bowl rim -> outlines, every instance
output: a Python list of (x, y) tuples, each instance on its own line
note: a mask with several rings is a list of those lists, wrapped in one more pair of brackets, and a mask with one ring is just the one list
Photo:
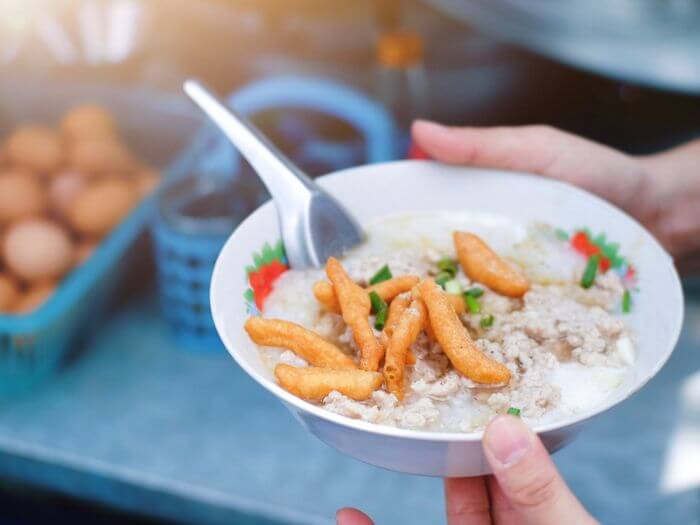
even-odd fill
[[(593, 200), (602, 205), (612, 207), (636, 225), (660, 252), (668, 257), (674, 282), (677, 308), (676, 317), (677, 321), (671, 332), (671, 344), (653, 368), (620, 398), (613, 397), (594, 409), (549, 423), (531, 426), (532, 430), (539, 434), (577, 425), (610, 409), (634, 395), (652, 379), (665, 365), (677, 345), (682, 329), (685, 307), (681, 281), (672, 258), (655, 237), (634, 218), (615, 205), (590, 192), (566, 182), (537, 175), (522, 172), (465, 166), (449, 165), (430, 160), (403, 160), (358, 166), (333, 172), (316, 179), (327, 191), (334, 193), (325, 184), (335, 179), (348, 177), (359, 171), (375, 170), (393, 172), (406, 165), (427, 164), (456, 168), (473, 172), (484, 172), (526, 178), (540, 185), (563, 186), (584, 198)], [(212, 315), (217, 331), (228, 352), (242, 369), (255, 381), (282, 401), (304, 412), (309, 413), (323, 420), (354, 430), (392, 438), (439, 442), (477, 442), (483, 438), (484, 430), (469, 432), (457, 432), (414, 430), (373, 423), (337, 414), (300, 398), (288, 392), (274, 382), (262, 376), (240, 356), (233, 344), (229, 345), (222, 334), (226, 334), (220, 315)], [(210, 287), (210, 304), (212, 313), (219, 311), (215, 303), (214, 283), (221, 279), (220, 275), (223, 270), (222, 256), (239, 231), (245, 231), (249, 224), (275, 206), (271, 199), (260, 206), (243, 221), (229, 237), (217, 257)]]

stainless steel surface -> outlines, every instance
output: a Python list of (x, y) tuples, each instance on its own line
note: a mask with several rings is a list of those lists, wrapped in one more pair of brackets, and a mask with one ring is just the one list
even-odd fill
[(189, 80), (184, 83), (184, 91), (213, 121), (248, 161), (263, 181), (275, 202), (288, 261), (293, 268), (317, 267), (323, 266), (329, 256), (340, 255), (361, 242), (363, 238), (362, 230), (352, 216), (334, 199), (318, 186), (275, 147), (247, 119), (228, 107), (196, 80)]
[(700, 2), (693, 0), (662, 1), (658, 0), (613, 0), (605, 2), (592, 2), (588, 0), (545, 0), (534, 2), (527, 0), (427, 0), (429, 4), (448, 14), (501, 39), (572, 65), (616, 78), (651, 86), (695, 94), (700, 93), (700, 62), (697, 57), (700, 46)]

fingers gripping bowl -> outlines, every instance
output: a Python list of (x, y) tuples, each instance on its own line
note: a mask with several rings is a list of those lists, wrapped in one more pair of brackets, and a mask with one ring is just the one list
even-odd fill
[[(297, 396), (315, 396), (328, 377), (314, 368), (281, 367), (276, 378), (267, 355), (282, 355), (280, 350), (261, 351), (244, 330), (249, 317), (281, 312), (286, 302), (290, 320), (313, 327), (293, 312), (311, 312), (308, 320), (339, 315), (325, 312), (316, 298), (324, 291), (314, 286), (320, 273), (308, 272), (308, 286), (290, 294), (288, 283), (297, 272), (287, 272), (273, 204), (263, 205), (236, 230), (222, 250), (213, 275), (211, 293), (212, 311), (218, 332), (232, 356), (256, 381), (279, 397), (303, 425), (324, 442), (365, 462), (402, 472), (439, 476), (471, 476), (488, 472), (481, 448), (482, 429), (489, 417), (522, 402), (523, 418), (536, 429), (551, 452), (569, 442), (590, 418), (605, 411), (634, 393), (656, 374), (668, 358), (679, 336), (683, 312), (682, 288), (670, 257), (639, 224), (603, 200), (566, 184), (528, 175), (446, 166), (437, 163), (408, 161), (354, 168), (321, 179), (321, 184), (342, 202), (369, 230), (367, 247), (392, 246), (390, 252), (422, 245), (427, 266), (420, 272), (405, 271), (390, 261), (395, 277), (418, 272), (421, 293), (463, 293), (466, 307), (462, 319), (481, 351), (510, 366), (511, 374), (521, 382), (522, 362), (509, 363), (505, 357), (490, 352), (486, 339), (497, 345), (504, 342), (494, 336), (508, 315), (493, 305), (501, 299), (512, 302), (513, 316), (538, 316), (537, 310), (528, 314), (528, 297), (553, 288), (571, 291), (587, 279), (586, 270), (595, 265), (599, 278), (617, 282), (609, 287), (618, 291), (606, 305), (618, 338), (627, 333), (632, 343), (623, 354), (632, 360), (617, 359), (616, 367), (624, 371), (604, 395), (594, 390), (578, 389), (578, 397), (566, 394), (539, 403), (513, 387), (506, 387), (504, 399), (468, 389), (475, 386), (462, 381), (453, 396), (470, 402), (460, 408), (448, 399), (429, 399), (439, 415), (429, 420), (402, 420), (394, 407), (384, 420), (329, 407), (329, 402), (307, 401)], [(507, 294), (522, 294), (527, 288), (516, 280), (514, 289), (482, 286), (490, 278), (470, 269), (440, 287), (424, 288), (440, 280), (433, 270), (445, 256), (457, 258), (451, 243), (454, 231), (472, 231), (498, 253), (527, 267), (532, 287), (523, 298), (506, 298)], [(353, 382), (353, 365), (371, 368), (385, 361), (374, 353), (354, 355), (346, 349), (342, 356), (331, 350), (324, 357), (340, 364), (331, 381)], [(414, 400), (417, 391), (411, 378), (426, 356), (414, 345), (405, 357), (406, 390), (396, 407)], [(386, 391), (378, 372), (371, 371), (350, 403), (378, 404), (376, 400), (365, 399), (369, 391)], [(276, 381), (298, 381), (301, 375), (312, 376), (314, 389), (286, 391)], [(573, 282), (557, 282), (567, 257), (574, 257), (582, 253), (579, 267), (572, 262)], [(358, 286), (367, 284), (352, 265), (353, 253), (341, 260)], [(562, 259), (552, 258), (544, 247), (558, 246), (569, 255)], [(375, 273), (383, 259), (367, 248)], [(485, 289), (484, 297), (465, 299), (474, 288)], [(430, 321), (440, 308), (426, 300)], [(447, 359), (443, 375), (455, 373)], [(587, 361), (578, 354), (561, 360)], [(581, 374), (586, 368), (579, 365), (568, 373)], [(470, 414), (468, 418), (454, 418), (461, 410)], [(575, 401), (588, 397), (596, 397), (595, 403)], [(469, 305), (479, 304), (479, 312), (469, 311)], [(591, 310), (602, 316), (603, 308), (593, 306)], [(411, 291), (402, 298), (411, 303)], [(538, 249), (523, 249), (534, 242)], [(373, 413), (383, 413), (380, 406)]]

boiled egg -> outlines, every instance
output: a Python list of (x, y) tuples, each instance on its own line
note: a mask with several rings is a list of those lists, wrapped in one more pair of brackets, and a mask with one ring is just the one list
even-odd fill
[(70, 236), (66, 229), (54, 222), (45, 219), (35, 218), (29, 218), (13, 223), (7, 230), (3, 238), (2, 253), (7, 268), (18, 277), (29, 282), (46, 280), (59, 278), (71, 268), (74, 255), (74, 247)]
[(48, 196), (51, 208), (60, 216), (64, 216), (73, 204), (78, 196), (86, 185), (86, 177), (81, 173), (76, 171), (66, 170), (52, 176), (49, 182)]
[(0, 172), (0, 223), (5, 223), (23, 218), (42, 214), (47, 206), (47, 196), (44, 188), (36, 176), (28, 173), (13, 170)]
[(87, 186), (77, 197), (68, 214), (68, 219), (71, 225), (78, 233), (92, 237), (101, 237), (113, 229), (129, 212), (136, 201), (136, 192), (133, 186), (129, 181), (119, 178), (111, 178), (94, 182)]
[(41, 174), (52, 172), (59, 168), (63, 161), (64, 155), (62, 141), (60, 135), (48, 127), (36, 125), (28, 125), (17, 128), (9, 137), (6, 144), (6, 152), (13, 165)]
[(94, 176), (123, 174), (129, 172), (132, 168), (133, 161), (126, 147), (116, 139), (109, 137), (92, 137), (79, 140), (69, 146), (68, 153), (68, 162), (70, 167), (85, 174)]
[(66, 138), (73, 140), (106, 136), (111, 137), (116, 136), (117, 131), (117, 127), (113, 117), (108, 110), (98, 105), (92, 104), (85, 104), (75, 107), (66, 113), (60, 123), (60, 129)]

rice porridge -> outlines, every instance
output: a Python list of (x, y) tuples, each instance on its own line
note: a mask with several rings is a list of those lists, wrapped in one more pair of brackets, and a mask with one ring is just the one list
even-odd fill
[[(365, 288), (384, 266), (394, 276), (408, 275), (437, 281), (447, 294), (457, 295), (466, 302), (465, 310), (457, 313), (477, 349), (492, 360), (505, 366), (511, 375), (507, 384), (480, 384), (460, 373), (429, 329), (421, 330), (410, 346), (411, 361), (406, 361), (401, 400), (384, 385), (364, 399), (354, 399), (334, 389), (316, 402), (328, 411), (378, 424), (420, 430), (467, 432), (482, 429), (494, 415), (511, 412), (534, 424), (555, 421), (593, 409), (618, 392), (627, 379), (635, 361), (633, 337), (623, 319), (630, 306), (629, 284), (618, 270), (601, 266), (596, 256), (582, 257), (565, 234), (547, 225), (521, 225), (506, 218), (480, 214), (447, 214), (434, 213), (383, 217), (365, 225), (368, 241), (341, 260), (352, 281)], [(334, 345), (358, 364), (361, 352), (351, 329), (341, 314), (324, 307), (311, 292), (314, 284), (327, 278), (323, 269), (282, 273), (264, 304), (263, 317), (290, 321), (312, 331)], [(482, 282), (469, 278), (457, 260), (452, 238), (453, 231), (473, 231), (503, 258), (527, 276), (530, 285), (522, 297), (512, 297), (495, 291)], [(260, 346), (261, 356), (272, 371), (281, 363), (302, 369), (309, 365), (296, 351)], [(378, 313), (368, 317), (377, 340), (383, 335), (375, 326)], [(448, 281), (439, 282), (450, 259), (457, 263), (448, 267)]]

